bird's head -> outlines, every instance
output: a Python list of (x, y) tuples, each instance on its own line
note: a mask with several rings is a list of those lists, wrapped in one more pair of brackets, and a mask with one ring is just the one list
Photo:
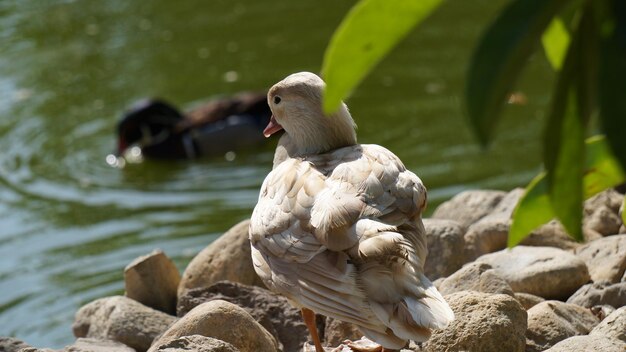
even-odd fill
[(272, 117), (263, 134), (268, 137), (274, 133), (284, 129), (285, 133), (284, 137), (286, 146), (290, 149), (290, 154), (302, 155), (322, 153), (338, 148), (356, 144), (355, 125), (346, 105), (342, 103), (339, 109), (334, 113), (328, 116), (323, 113), (322, 106), (322, 95), (325, 85), (324, 81), (315, 74), (308, 72), (301, 72), (290, 75), (275, 85), (268, 91), (268, 103), (272, 111)]
[(117, 155), (122, 155), (127, 148), (132, 145), (137, 144), (141, 147), (151, 145), (159, 142), (168, 137), (175, 126), (183, 117), (179, 111), (170, 105), (161, 100), (147, 99), (139, 102), (132, 107), (124, 115), (117, 125), (118, 143)]

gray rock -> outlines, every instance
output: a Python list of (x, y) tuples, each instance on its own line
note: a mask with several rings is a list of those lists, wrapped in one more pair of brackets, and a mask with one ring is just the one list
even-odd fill
[(477, 259), (477, 262), (490, 264), (502, 278), (506, 280), (514, 291), (528, 293), (548, 299), (566, 299), (581, 286), (589, 281), (589, 274), (585, 263), (575, 255), (557, 248), (547, 247), (516, 246), (512, 249), (507, 249), (497, 252), (484, 255)]
[(499, 191), (472, 190), (459, 193), (451, 199), (438, 206), (433, 213), (432, 218), (439, 219), (446, 219), (458, 221), (465, 228), (493, 211), (504, 197), (507, 192)]
[(126, 296), (139, 302), (149, 307), (171, 314), (176, 314), (176, 308), (177, 290), (180, 280), (180, 274), (174, 263), (160, 250), (156, 250), (149, 254), (137, 258), (126, 267), (124, 271), (124, 276)]
[(292, 306), (285, 297), (277, 295), (265, 289), (254, 286), (247, 286), (242, 284), (226, 281), (222, 281), (205, 288), (198, 288), (189, 290), (179, 299), (178, 308), (178, 315), (183, 316), (197, 306), (203, 303), (216, 300), (223, 300), (234, 304), (244, 309), (258, 322), (279, 341), (285, 351), (293, 351), (300, 350), (303, 344), (309, 337), (308, 331), (302, 319), (300, 310)]
[(159, 351), (160, 348), (183, 336), (198, 335), (210, 337), (230, 343), (242, 352), (274, 352), (279, 350), (278, 344), (268, 331), (243, 309), (231, 303), (221, 300), (215, 300), (197, 306), (170, 327), (155, 341), (149, 350), (151, 352)]
[(431, 337), (425, 344), (425, 351), (432, 352), (446, 351), (519, 352), (524, 351), (527, 314), (521, 305), (512, 296), (499, 294), (492, 295), (473, 291), (464, 291), (445, 296), (457, 318), (444, 329), (434, 330)]
[(241, 351), (231, 344), (214, 338), (198, 335), (192, 335), (190, 336), (184, 336), (170, 341), (159, 346), (155, 351), (162, 352), (237, 352)]
[(475, 291), (487, 293), (494, 293), (505, 294), (513, 296), (513, 291), (508, 283), (496, 273), (489, 264), (473, 262), (468, 264), (453, 274), (442, 281), (439, 285), (438, 289), (442, 295), (446, 295), (462, 291)]
[(56, 350), (48, 348), (41, 348), (31, 347), (27, 347), (25, 348), (19, 349), (18, 352), (61, 352), (64, 350)]
[(590, 335), (599, 335), (621, 340), (621, 341), (626, 342), (626, 307), (621, 307), (613, 312), (599, 323), (590, 333)]
[(571, 296), (567, 301), (567, 303), (576, 304), (583, 307), (591, 308), (595, 306), (605, 305), (609, 305), (615, 308), (619, 308), (626, 305), (626, 282), (623, 282), (612, 284), (605, 282), (584, 285)]
[(540, 303), (546, 301), (542, 298), (531, 294), (520, 292), (514, 294), (514, 296), (526, 310), (527, 310)]
[(0, 337), (0, 352), (16, 352), (20, 350), (20, 349), (27, 348), (32, 347), (23, 341), (16, 338), (10, 337)]
[(265, 287), (261, 280), (254, 270), (251, 257), (251, 251), (248, 236), (249, 220), (244, 220), (233, 227), (220, 237), (209, 245), (193, 258), (185, 270), (178, 288), (178, 297), (182, 296), (185, 290), (201, 287), (207, 287), (216, 282), (226, 280), (241, 283), (247, 285), (253, 285)]
[(623, 352), (626, 348), (626, 344), (619, 340), (608, 338), (604, 336), (594, 335), (588, 335), (584, 336), (573, 336), (558, 343), (549, 349), (545, 350), (545, 352), (594, 352), (598, 351), (605, 352)]
[(177, 318), (145, 306), (129, 298), (122, 296), (114, 296), (96, 300), (80, 308), (76, 314), (74, 323), (72, 327), (75, 336), (117, 341), (129, 346), (140, 352), (147, 350), (154, 339), (171, 325)]
[(626, 270), (626, 235), (616, 235), (599, 239), (588, 243), (578, 248), (574, 251), (576, 255), (584, 261), (589, 269), (591, 279), (595, 282), (607, 281), (613, 283), (619, 282), (624, 275)]
[(119, 342), (108, 340), (104, 340), (89, 338), (78, 338), (74, 344), (68, 346), (63, 349), (64, 352), (134, 352), (136, 350)]
[(452, 274), (462, 266), (465, 262), (464, 256), (459, 254), (464, 252), (465, 243), (463, 238), (464, 234), (462, 226), (458, 223), (452, 220), (430, 219), (424, 219), (424, 224), (426, 231), (428, 254), (424, 268), (425, 275), (432, 280)]
[(536, 305), (528, 310), (528, 328), (526, 334), (527, 339), (526, 344), (526, 352), (535, 352), (542, 351), (553, 346), (560, 341), (575, 335), (587, 334), (598, 324), (599, 320), (589, 310), (573, 304), (564, 303), (559, 301), (546, 301)]

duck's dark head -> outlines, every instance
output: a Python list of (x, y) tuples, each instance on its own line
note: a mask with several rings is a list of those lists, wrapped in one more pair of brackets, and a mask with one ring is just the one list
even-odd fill
[(127, 111), (117, 125), (118, 143), (118, 155), (123, 154), (126, 149), (132, 145), (138, 144), (141, 148), (163, 142), (170, 137), (176, 125), (183, 117), (178, 110), (162, 100), (154, 99), (146, 99), (137, 103)]

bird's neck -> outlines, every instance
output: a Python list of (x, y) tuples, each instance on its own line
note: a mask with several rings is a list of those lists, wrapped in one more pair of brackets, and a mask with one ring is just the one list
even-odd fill
[(329, 116), (320, 117), (314, 120), (320, 122), (292, 131), (286, 131), (279, 141), (274, 160), (275, 166), (287, 158), (300, 158), (312, 155), (322, 154), (336, 149), (357, 144), (355, 125), (352, 118), (344, 104), (336, 113)]

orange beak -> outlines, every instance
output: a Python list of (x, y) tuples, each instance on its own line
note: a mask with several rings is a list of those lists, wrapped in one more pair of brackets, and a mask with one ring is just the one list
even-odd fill
[(283, 129), (283, 127), (279, 124), (277, 122), (273, 115), (272, 115), (268, 124), (265, 128), (263, 132), (263, 134), (266, 138), (270, 137), (273, 134)]

